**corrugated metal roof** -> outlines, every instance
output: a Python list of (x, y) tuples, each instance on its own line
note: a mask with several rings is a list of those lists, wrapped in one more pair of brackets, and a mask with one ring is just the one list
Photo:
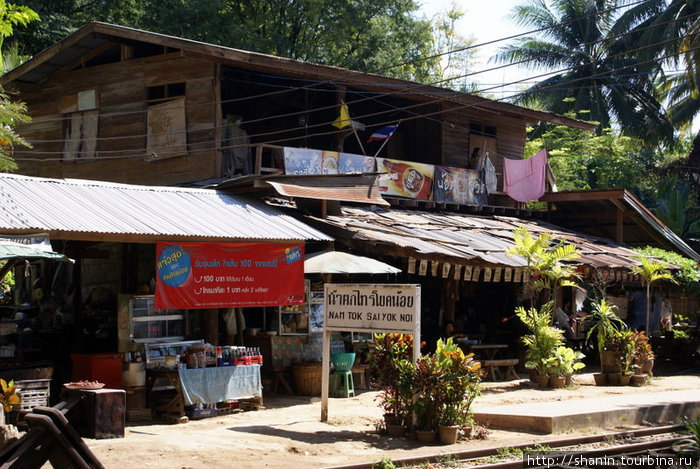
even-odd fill
[(594, 267), (617, 268), (628, 268), (639, 263), (634, 259), (635, 252), (605, 239), (586, 235), (558, 227), (544, 222), (501, 216), (483, 216), (445, 212), (431, 212), (400, 209), (378, 210), (356, 207), (342, 207), (342, 216), (331, 216), (318, 221), (343, 230), (348, 237), (399, 247), (409, 256), (420, 258), (434, 258), (446, 262), (479, 264), (523, 268), (527, 262), (519, 256), (508, 256), (505, 251), (513, 245), (513, 230), (522, 225), (534, 234), (551, 233), (555, 240), (565, 239), (570, 243), (576, 245), (581, 256), (575, 263)]
[(259, 202), (247, 200), (218, 191), (205, 189), (129, 185), (76, 179), (48, 179), (0, 173), (0, 230), (11, 231), (40, 230), (54, 232), (74, 232), (131, 235), (228, 238), (233, 239), (331, 241), (331, 237), (274, 208)]

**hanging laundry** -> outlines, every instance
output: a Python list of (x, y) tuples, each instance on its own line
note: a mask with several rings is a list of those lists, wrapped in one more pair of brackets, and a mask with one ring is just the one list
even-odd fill
[(520, 202), (525, 202), (539, 199), (545, 193), (545, 187), (547, 156), (547, 150), (543, 149), (535, 155), (527, 159), (512, 159), (504, 158), (504, 191), (513, 199)]
[(490, 194), (496, 192), (497, 188), (497, 177), (495, 168), (491, 161), (489, 156), (487, 155), (485, 159), (484, 166), (484, 180), (486, 188), (487, 193)]

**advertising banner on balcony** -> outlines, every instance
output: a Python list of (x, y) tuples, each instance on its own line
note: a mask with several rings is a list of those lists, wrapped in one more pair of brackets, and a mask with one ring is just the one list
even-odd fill
[(379, 190), (382, 195), (391, 195), (423, 200), (432, 200), (432, 192), (434, 169), (433, 165), (425, 164), (382, 158), (376, 158), (377, 162), (377, 172), (384, 173), (379, 178)]
[(375, 157), (362, 155), (346, 153), (340, 153), (339, 161), (340, 165), (340, 174), (359, 174), (375, 172)]
[(436, 166), (435, 170), (434, 193), (435, 201), (442, 203), (472, 204), (477, 205), (483, 205), (487, 203), (488, 196), (481, 171), (459, 168)]
[(322, 151), (320, 150), (285, 147), (283, 151), (284, 156), (285, 174), (290, 175), (317, 175), (322, 174)]
[(156, 310), (296, 305), (305, 301), (304, 276), (304, 244), (246, 243), (179, 243), (157, 242), (156, 247), (156, 277), (155, 306)]
[(322, 153), (321, 174), (339, 174), (339, 152), (329, 151), (323, 151)]

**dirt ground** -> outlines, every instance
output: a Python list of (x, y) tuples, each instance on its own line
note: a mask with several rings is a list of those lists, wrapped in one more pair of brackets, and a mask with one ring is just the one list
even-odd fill
[[(329, 402), (329, 418), (327, 423), (320, 423), (321, 406), (319, 398), (283, 395), (264, 395), (265, 410), (243, 412), (180, 424), (157, 423), (145, 425), (127, 424), (124, 439), (85, 440), (106, 468), (142, 467), (151, 468), (271, 468), (318, 468), (376, 461), (386, 457), (394, 459), (430, 454), (455, 452), (487, 447), (500, 447), (552, 439), (554, 435), (546, 435), (489, 429), (485, 439), (461, 441), (454, 446), (424, 445), (410, 439), (389, 437), (376, 431), (382, 419), (382, 412), (375, 400), (377, 392), (361, 390), (356, 397), (347, 399), (331, 398)], [(503, 382), (485, 382), (482, 396), (476, 400), (475, 407), (543, 401), (550, 401), (688, 389), (700, 389), (700, 369), (672, 368), (654, 377), (649, 385), (642, 387), (595, 387), (591, 373), (580, 374), (573, 386), (556, 390), (539, 389), (525, 379)], [(603, 432), (605, 429), (586, 429), (577, 433), (568, 433), (559, 437)]]

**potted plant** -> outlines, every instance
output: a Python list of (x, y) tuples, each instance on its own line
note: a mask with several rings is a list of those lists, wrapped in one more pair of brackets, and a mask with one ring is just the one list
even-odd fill
[(434, 354), (420, 356), (416, 364), (416, 369), (414, 381), (415, 389), (415, 396), (413, 408), (414, 414), (416, 418), (416, 435), (419, 441), (426, 442), (431, 442), (435, 440), (437, 429), (438, 408), (440, 404), (438, 401), (439, 391), (443, 384), (444, 374), (444, 370)]
[(555, 350), (564, 344), (563, 331), (551, 325), (553, 302), (548, 302), (539, 310), (532, 308), (526, 310), (522, 307), (516, 308), (516, 314), (531, 333), (522, 337), (522, 341), (526, 348), (525, 367), (532, 370), (536, 373), (535, 378), (540, 386), (546, 387), (549, 380), (549, 360), (553, 355)]
[(482, 371), (480, 362), (474, 359), (473, 354), (465, 355), (459, 346), (453, 342), (449, 337), (445, 342), (438, 340), (435, 355), (435, 359), (441, 379), (441, 385), (434, 390), (434, 400), (436, 407), (436, 419), (441, 442), (445, 444), (451, 444), (455, 442), (460, 428), (470, 422), (471, 406), (475, 398), (480, 395), (480, 386)]
[(619, 383), (623, 385), (629, 385), (631, 377), (634, 370), (635, 348), (634, 336), (632, 331), (625, 329), (616, 332), (611, 335), (607, 347), (613, 352), (617, 362), (619, 373)]
[(559, 346), (554, 350), (553, 354), (548, 360), (548, 369), (550, 380), (550, 386), (554, 388), (562, 387), (571, 382), (571, 377), (575, 371), (582, 369), (585, 365), (580, 360), (584, 359), (584, 354), (569, 347), (563, 346)]
[(634, 342), (634, 365), (635, 369), (638, 374), (644, 374), (651, 377), (653, 368), (655, 356), (652, 350), (651, 344), (649, 343), (647, 335), (642, 331), (638, 332), (636, 331), (632, 331), (632, 338)]
[(605, 299), (601, 299), (599, 302), (593, 303), (593, 308), (591, 313), (584, 319), (590, 324), (590, 328), (587, 333), (585, 341), (589, 342), (591, 338), (595, 333), (602, 373), (619, 373), (619, 369), (614, 354), (609, 348), (610, 337), (616, 332), (628, 328), (622, 319), (617, 316), (614, 311), (615, 306), (607, 303)]
[(413, 402), (415, 367), (411, 360), (411, 352), (413, 345), (412, 335), (388, 333), (386, 334), (375, 334), (374, 340), (369, 350), (369, 355), (368, 359), (371, 372), (375, 378), (373, 382), (374, 388), (380, 390), (379, 397), (382, 406), (385, 411), (385, 423), (388, 431), (395, 433), (401, 433), (401, 427), (405, 430)]
[(0, 379), (0, 385), (2, 393), (0, 396), (0, 407), (1, 405), (0, 414), (1, 412), (0, 421), (0, 425), (6, 425), (6, 416), (12, 412), (16, 406), (20, 404), (21, 400), (17, 393), (17, 387), (12, 379), (8, 383), (4, 379)]

